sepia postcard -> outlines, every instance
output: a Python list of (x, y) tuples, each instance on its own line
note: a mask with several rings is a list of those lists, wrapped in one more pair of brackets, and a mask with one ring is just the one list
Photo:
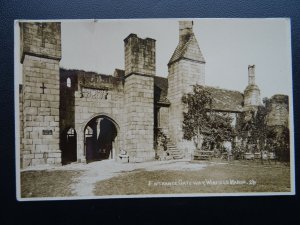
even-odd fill
[(83, 20), (15, 20), (15, 97), (16, 167), (17, 199), (21, 201), (119, 198), (225, 196), (295, 195), (293, 111), (290, 22), (289, 18), (263, 19), (208, 19), (184, 18), (180, 19)]

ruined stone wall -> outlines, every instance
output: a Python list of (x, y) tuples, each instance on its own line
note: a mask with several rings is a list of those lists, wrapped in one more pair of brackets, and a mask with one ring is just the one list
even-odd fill
[[(70, 127), (74, 128), (75, 126), (75, 112), (74, 108), (75, 104), (75, 92), (77, 89), (77, 78), (78, 77), (73, 74), (65, 74), (63, 70), (61, 68), (60, 71), (60, 122), (60, 129), (61, 137)], [(70, 87), (67, 86), (67, 81), (69, 77), (70, 83)]]
[(154, 76), (156, 67), (155, 60), (155, 40), (150, 38), (143, 39), (136, 36), (138, 35), (134, 34), (130, 34), (125, 40), (124, 38), (125, 54), (125, 76), (126, 76), (132, 73), (139, 74), (149, 75)]
[(289, 127), (289, 109), (288, 96), (286, 95), (275, 95), (271, 98), (270, 102), (271, 106), (271, 110), (267, 118), (267, 124), (270, 126), (282, 126)]
[(21, 23), (21, 58), (21, 62), (23, 65), (23, 107), (24, 129), (24, 137), (23, 141), (24, 149), (22, 159), (22, 163), (23, 167), (32, 166), (43, 164), (61, 164), (61, 152), (59, 148), (59, 63), (61, 56), (60, 29), (60, 23)]
[(124, 108), (124, 92), (122, 83), (118, 84), (120, 85), (114, 87), (107, 90), (103, 90), (90, 88), (82, 88), (81, 90), (75, 91), (74, 109), (75, 117), (75, 129), (77, 133), (77, 157), (81, 162), (85, 162), (86, 158), (84, 151), (84, 130), (88, 122), (92, 119), (98, 116), (106, 116), (113, 120), (113, 121), (117, 127), (117, 137), (115, 149), (116, 150), (115, 155), (119, 153), (120, 148), (124, 147), (124, 132), (127, 130), (124, 126), (126, 114)]

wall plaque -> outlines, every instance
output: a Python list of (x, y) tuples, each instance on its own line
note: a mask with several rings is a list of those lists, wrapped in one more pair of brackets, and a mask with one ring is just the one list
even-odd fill
[(43, 130), (42, 133), (44, 135), (52, 135), (53, 134), (52, 130)]

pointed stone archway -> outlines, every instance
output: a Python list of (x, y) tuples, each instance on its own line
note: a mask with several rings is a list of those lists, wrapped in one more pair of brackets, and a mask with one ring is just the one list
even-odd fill
[(118, 137), (119, 131), (119, 127), (115, 121), (111, 118), (105, 115), (99, 115), (94, 117), (88, 121), (84, 128), (84, 139), (83, 137), (84, 145), (84, 157), (87, 163), (95, 161), (110, 159), (114, 159), (116, 154), (119, 148)]

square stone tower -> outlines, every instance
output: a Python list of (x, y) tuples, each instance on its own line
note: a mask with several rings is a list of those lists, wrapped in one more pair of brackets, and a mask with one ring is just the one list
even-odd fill
[(169, 120), (170, 139), (177, 147), (177, 148), (186, 152), (188, 147), (188, 149), (193, 148), (193, 144), (183, 141), (183, 134), (182, 130), (183, 114), (184, 107), (182, 101), (182, 97), (183, 95), (192, 91), (192, 86), (196, 84), (203, 85), (205, 84), (205, 61), (197, 41), (193, 32), (193, 21), (179, 21), (179, 42), (168, 64), (168, 82), (169, 86), (168, 91), (168, 98), (171, 102)]
[(124, 39), (125, 55), (125, 81), (124, 85), (125, 99), (125, 104), (126, 120), (125, 125), (126, 129), (124, 149), (128, 152), (130, 161), (135, 162), (153, 160), (155, 156), (154, 145), (154, 78), (156, 69), (155, 60), (155, 40), (150, 38), (142, 39), (135, 34), (131, 34), (126, 38)]
[(23, 100), (23, 109), (19, 111), (23, 114), (23, 119), (24, 137), (22, 138), (23, 148), (21, 151), (21, 167), (33, 166), (43, 164), (61, 164), (61, 152), (59, 146), (59, 64), (61, 57), (61, 24), (57, 22), (49, 22), (45, 23), (33, 22), (20, 23), (20, 43), (21, 51), (20, 60), (22, 64), (23, 78), (23, 86), (21, 95)]

